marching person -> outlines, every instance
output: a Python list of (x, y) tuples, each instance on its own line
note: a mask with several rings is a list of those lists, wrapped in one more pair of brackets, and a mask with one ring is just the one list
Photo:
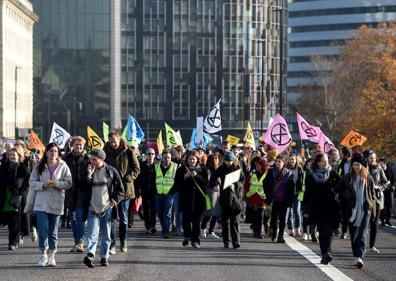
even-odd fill
[(381, 166), (377, 162), (377, 157), (375, 151), (369, 151), (367, 159), (368, 161), (369, 172), (373, 180), (376, 196), (375, 212), (372, 212), (370, 219), (370, 247), (369, 251), (373, 253), (379, 253), (379, 250), (375, 246), (376, 239), (378, 226), (379, 216), (384, 204), (382, 203), (384, 202), (383, 195), (383, 191), (387, 189), (389, 185), (389, 181), (387, 179), (384, 171)]
[(263, 182), (267, 175), (268, 169), (268, 162), (263, 157), (255, 162), (255, 169), (246, 177), (244, 185), (244, 197), (251, 211), (251, 216), (253, 227), (254, 238), (263, 239), (262, 232), (264, 216), (264, 210), (266, 206), (265, 196)]
[(215, 172), (213, 176), (215, 181), (220, 185), (220, 201), (221, 211), (222, 233), (222, 237), (224, 245), (224, 248), (229, 248), (231, 241), (234, 249), (240, 248), (240, 237), (239, 220), (242, 209), (241, 199), (242, 195), (243, 179), (243, 173), (241, 173), (241, 178), (236, 182), (228, 186), (224, 186), (226, 175), (240, 169), (239, 162), (238, 160), (231, 151), (226, 151), (224, 154), (224, 162)]
[(315, 155), (312, 165), (310, 173), (307, 175), (305, 185), (306, 188), (304, 196), (303, 207), (303, 212), (309, 215), (313, 221), (317, 226), (319, 234), (319, 242), (322, 256), (321, 263), (323, 264), (327, 264), (332, 261), (331, 251), (332, 239), (334, 230), (338, 227), (340, 208), (336, 200), (333, 190), (339, 182), (340, 177), (336, 171), (334, 171), (328, 161), (327, 155), (321, 152)]
[(44, 157), (41, 160), (33, 169), (29, 182), (31, 191), (36, 191), (33, 210), (36, 214), (38, 227), (39, 239), (39, 247), (41, 254), (39, 261), (39, 266), (56, 266), (55, 255), (57, 250), (58, 238), (58, 226), (60, 217), (63, 213), (64, 205), (65, 190), (71, 188), (72, 184), (72, 179), (70, 170), (66, 163), (60, 157), (59, 152), (59, 148), (56, 143), (51, 143), (46, 146)]
[(349, 229), (351, 240), (353, 254), (356, 260), (355, 261), (357, 267), (361, 269), (364, 265), (363, 261), (366, 250), (366, 240), (371, 213), (375, 216), (376, 208), (376, 198), (374, 184), (365, 163), (363, 156), (359, 153), (357, 153), (352, 156), (351, 160), (352, 166), (350, 172), (344, 177), (340, 183), (334, 190), (338, 195), (341, 204), (342, 212), (345, 221), (349, 221)]
[(9, 236), (8, 245), (8, 250), (15, 250), (18, 246), (19, 241), (20, 219), (22, 195), (28, 189), (30, 173), (25, 166), (21, 164), (20, 160), (22, 156), (18, 153), (18, 149), (12, 148), (8, 149), (7, 161), (0, 166), (0, 217), (3, 222), (8, 225)]
[(124, 198), (125, 193), (121, 178), (116, 169), (105, 163), (106, 153), (100, 149), (94, 149), (89, 153), (90, 163), (87, 167), (86, 174), (86, 183), (80, 186), (87, 194), (83, 202), (83, 221), (87, 220), (87, 238), (88, 242), (86, 250), (87, 255), (84, 259), (84, 264), (91, 268), (95, 267), (95, 255), (100, 233), (101, 245), (100, 250), (101, 266), (109, 266), (109, 251), (111, 243), (111, 225), (112, 219), (117, 214), (113, 211), (115, 206)]
[(70, 219), (74, 241), (74, 245), (70, 251), (73, 252), (84, 253), (84, 243), (85, 225), (82, 219), (83, 211), (83, 201), (87, 195), (85, 191), (80, 186), (84, 180), (81, 171), (85, 171), (89, 165), (89, 160), (84, 150), (84, 147), (86, 142), (84, 138), (80, 136), (72, 137), (71, 146), (72, 144), (72, 151), (66, 155), (63, 159), (68, 166), (71, 172), (73, 183), (72, 188), (66, 191), (65, 204), (65, 209), (68, 209), (69, 221)]
[[(124, 188), (124, 197), (118, 204), (117, 209), (119, 220), (119, 228), (120, 250), (122, 252), (127, 252), (127, 241), (128, 219), (128, 214), (130, 199), (135, 198), (134, 182), (140, 172), (140, 167), (137, 155), (133, 151), (121, 137), (119, 131), (110, 131), (107, 142), (104, 147), (104, 151), (106, 155), (106, 164), (115, 168), (121, 177)], [(116, 254), (116, 224), (114, 219), (112, 223), (111, 233), (112, 241), (110, 249), (110, 254)]]
[(156, 175), (156, 193), (155, 198), (157, 215), (159, 219), (161, 225), (162, 231), (162, 237), (169, 240), (169, 234), (171, 223), (172, 209), (174, 198), (173, 196), (176, 171), (178, 166), (177, 164), (171, 161), (171, 152), (165, 149), (162, 153), (162, 161), (156, 165), (155, 169)]
[(392, 226), (391, 221), (393, 206), (393, 195), (396, 185), (396, 180), (392, 172), (391, 167), (387, 167), (390, 166), (386, 164), (385, 159), (381, 159), (378, 161), (380, 166), (381, 166), (385, 173), (386, 178), (388, 179), (390, 183), (383, 193), (384, 193), (384, 208), (381, 212), (380, 216), (381, 220), (381, 224), (382, 226), (389, 225), (387, 226)]
[(206, 169), (199, 164), (199, 153), (196, 151), (192, 151), (188, 154), (186, 165), (182, 165), (176, 172), (175, 185), (180, 193), (180, 210), (182, 214), (182, 223), (184, 239), (182, 245), (187, 246), (190, 240), (193, 248), (200, 248), (200, 220), (203, 213), (206, 209), (206, 188), (208, 181), (208, 175)]
[(156, 173), (155, 168), (156, 164), (155, 157), (155, 152), (153, 148), (149, 148), (146, 153), (147, 159), (140, 164), (141, 171), (136, 181), (136, 183), (141, 192), (142, 199), (143, 203), (143, 212), (146, 234), (154, 234), (157, 232), (156, 227), (156, 210), (155, 205), (156, 183)]

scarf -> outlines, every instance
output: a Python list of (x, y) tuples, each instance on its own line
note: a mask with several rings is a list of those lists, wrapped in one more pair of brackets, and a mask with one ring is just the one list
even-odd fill
[(351, 224), (353, 221), (353, 226), (360, 227), (364, 214), (364, 194), (365, 188), (362, 183), (361, 178), (357, 176), (354, 182), (353, 186), (356, 196), (356, 202), (355, 206), (352, 211), (352, 217), (351, 215), (350, 220)]
[(331, 170), (331, 168), (329, 167), (325, 169), (327, 170), (312, 170), (311, 173), (312, 176), (317, 183), (321, 183), (326, 182), (329, 178)]

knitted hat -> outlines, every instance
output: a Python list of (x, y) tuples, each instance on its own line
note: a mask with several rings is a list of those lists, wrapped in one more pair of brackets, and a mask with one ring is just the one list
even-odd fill
[(367, 164), (363, 157), (364, 156), (360, 153), (354, 153), (352, 156), (351, 160), (351, 164), (353, 164), (355, 162), (359, 163), (364, 166), (367, 166)]
[(224, 160), (227, 161), (233, 161), (235, 158), (235, 156), (233, 152), (229, 151), (227, 152), (225, 152), (224, 156)]
[(99, 158), (103, 160), (106, 158), (106, 152), (105, 154), (104, 150), (100, 149), (94, 149), (89, 152), (89, 156), (90, 158), (94, 156)]

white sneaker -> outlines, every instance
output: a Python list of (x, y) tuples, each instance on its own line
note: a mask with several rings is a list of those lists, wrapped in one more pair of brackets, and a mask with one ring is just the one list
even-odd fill
[(56, 262), (54, 257), (52, 257), (48, 259), (48, 261), (47, 266), (52, 267), (56, 267)]
[(309, 240), (308, 239), (308, 234), (307, 233), (303, 233), (302, 239), (305, 241)]
[(31, 231), (31, 238), (32, 242), (36, 242), (38, 238), (37, 231), (35, 228)]
[(207, 238), (207, 230), (205, 229), (201, 229), (201, 232), (200, 237), (203, 238)]
[(373, 248), (370, 248), (369, 252), (373, 253), (377, 253), (377, 254), (381, 252), (375, 247), (371, 247)]
[(355, 259), (357, 260), (356, 265), (359, 269), (363, 267), (364, 265), (363, 260), (360, 258)]
[(24, 239), (23, 235), (20, 235), (19, 238), (18, 244), (21, 245), (25, 244), (24, 243)]
[(289, 232), (289, 236), (293, 236), (292, 237), (296, 234), (294, 234), (294, 230), (290, 230)]
[(48, 260), (47, 256), (43, 255), (41, 256), (40, 256), (38, 264), (40, 265), (38, 266), (45, 267), (48, 261)]
[(219, 239), (220, 237), (213, 232), (212, 232), (208, 234), (207, 237), (209, 239)]

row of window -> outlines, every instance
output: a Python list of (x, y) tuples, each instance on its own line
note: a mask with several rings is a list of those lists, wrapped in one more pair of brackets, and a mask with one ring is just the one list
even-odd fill
[(370, 22), (366, 23), (353, 23), (333, 24), (319, 25), (315, 24), (315, 25), (300, 26), (290, 27), (291, 33), (310, 32), (328, 31), (339, 30), (352, 30), (357, 29), (363, 25), (365, 25), (371, 28), (372, 28), (377, 26), (378, 22)]
[(341, 46), (345, 45), (345, 39), (341, 40), (320, 40), (304, 41), (290, 42), (289, 44), (290, 48), (297, 48), (312, 47), (316, 47), (335, 46)]
[(289, 17), (292, 18), (302, 17), (321, 16), (339, 15), (352, 14), (359, 14), (382, 13), (389, 13), (396, 12), (396, 5), (389, 6), (385, 6), (377, 5), (379, 6), (361, 7), (342, 8), (328, 9), (330, 8), (324, 9), (309, 10), (299, 11), (289, 11)]

